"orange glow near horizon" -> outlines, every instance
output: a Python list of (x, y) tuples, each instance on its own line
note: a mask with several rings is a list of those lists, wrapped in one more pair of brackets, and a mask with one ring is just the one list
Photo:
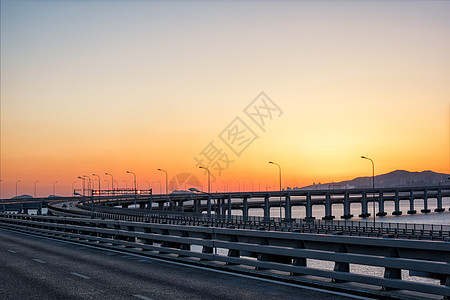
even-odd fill
[[(34, 195), (35, 181), (38, 197), (53, 194), (53, 181), (57, 195), (71, 195), (72, 186), (78, 190), (82, 183), (78, 176), (99, 174), (102, 189), (111, 185), (111, 173), (119, 187), (132, 186), (135, 177), (126, 170), (136, 173), (138, 189), (152, 187), (155, 193), (165, 192), (165, 174), (156, 169), (166, 169), (170, 181), (183, 173), (193, 174), (206, 190), (207, 176), (195, 161), (211, 142), (231, 161), (219, 176), (213, 164), (207, 164), (217, 178), (212, 183), (212, 191), (227, 191), (278, 189), (278, 169), (268, 161), (274, 161), (282, 167), (283, 187), (299, 187), (316, 183), (337, 182), (371, 174), (371, 164), (359, 157), (365, 155), (374, 159), (376, 175), (396, 170), (450, 172), (450, 91), (448, 87), (450, 80), (450, 2), (301, 2), (201, 2), (118, 2), (110, 5), (100, 1), (84, 2), (66, 2), (55, 5), (45, 1), (29, 2), (25, 5), (12, 1), (2, 1), (1, 35), (2, 39), (1, 133), (0, 174), (1, 198), (15, 197), (17, 180), (18, 194)], [(239, 117), (258, 137), (237, 156), (219, 136)], [(259, 127), (244, 111), (262, 90), (283, 112), (265, 119), (264, 128)], [(189, 186), (181, 178), (177, 183), (181, 190)]]

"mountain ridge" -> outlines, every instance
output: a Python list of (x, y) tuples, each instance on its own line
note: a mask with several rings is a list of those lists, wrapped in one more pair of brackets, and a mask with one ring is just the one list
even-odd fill
[[(386, 188), (410, 186), (418, 186), (439, 185), (443, 183), (450, 184), (450, 178), (448, 174), (434, 172), (430, 170), (427, 170), (419, 172), (412, 172), (404, 170), (396, 170), (388, 173), (377, 175), (375, 177), (375, 188)], [(344, 181), (310, 185), (302, 188), (303, 189), (340, 189), (363, 188), (368, 188), (372, 187), (372, 176), (366, 176), (362, 177), (357, 177), (353, 179)]]

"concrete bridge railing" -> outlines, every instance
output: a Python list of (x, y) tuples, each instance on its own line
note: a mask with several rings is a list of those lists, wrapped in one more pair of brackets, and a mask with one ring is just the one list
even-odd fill
[[(311, 275), (321, 280), (313, 281), (338, 290), (346, 282), (353, 282), (345, 288), (350, 290), (354, 284), (359, 284), (358, 288), (377, 295), (389, 296), (407, 291), (416, 293), (417, 298), (424, 298), (428, 295), (437, 295), (450, 298), (450, 241), (430, 241), (393, 239), (388, 235), (383, 238), (297, 233), (210, 227), (188, 226), (80, 218), (0, 214), (0, 227), (24, 231), (110, 248), (117, 249), (170, 259), (213, 265), (219, 268), (249, 273), (249, 268), (253, 268), (252, 273), (281, 276), (303, 283), (311, 281)], [(355, 266), (383, 268), (382, 276), (371, 275), (354, 271)], [(314, 268), (309, 265), (310, 259), (333, 263), (333, 270)], [(437, 280), (433, 283), (405, 280), (405, 270), (411, 275), (419, 275)]]

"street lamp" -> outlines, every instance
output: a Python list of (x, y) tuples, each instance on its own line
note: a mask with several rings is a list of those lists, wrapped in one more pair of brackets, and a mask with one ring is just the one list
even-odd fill
[(364, 156), (361, 156), (362, 159), (366, 159), (371, 161), (372, 165), (372, 180), (373, 198), (372, 196), (373, 204), (373, 224), (375, 228), (375, 220), (376, 216), (375, 209), (375, 189), (374, 172), (374, 164), (373, 160), (368, 157)]
[(168, 189), (168, 174), (166, 170), (162, 169), (158, 168), (160, 169), (157, 169), (157, 170), (165, 173), (166, 194), (166, 202), (168, 206), (170, 206), (168, 202), (169, 202)]
[(113, 175), (109, 173), (105, 173), (105, 175), (107, 175), (111, 176), (111, 189), (113, 192), (114, 194), (114, 182)]
[(36, 198), (37, 194), (37, 183), (39, 183), (39, 181), (35, 181), (34, 184), (34, 198)]
[(82, 176), (88, 178), (88, 184), (89, 182), (88, 187), (88, 191), (89, 189), (92, 196), (92, 189), (91, 178), (88, 176), (84, 175)]
[(105, 178), (104, 180), (107, 184), (107, 188), (109, 191), (109, 180), (108, 182)]
[(53, 184), (53, 194), (55, 197), (55, 184), (59, 182), (58, 181), (54, 181)]
[(204, 169), (207, 171), (208, 175), (208, 193), (211, 193), (210, 178), (210, 170), (208, 168), (201, 166), (199, 166), (199, 168)]
[(85, 196), (85, 178), (80, 176), (79, 176), (76, 178), (83, 180), (82, 191), (83, 189), (83, 200)]
[(133, 174), (134, 176), (134, 188), (136, 194), (137, 191), (137, 185), (136, 174), (130, 171), (126, 171), (126, 173)]
[(94, 176), (98, 177), (98, 191), (99, 201), (100, 199), (100, 195), (101, 185), (100, 180), (101, 180), (100, 176), (96, 174), (92, 174), (92, 176)]
[(76, 183), (76, 181), (72, 182), (72, 195), (75, 196), (75, 191), (74, 186)]
[(269, 164), (273, 164), (277, 166), (278, 166), (279, 170), (279, 178), (280, 194), (280, 220), (282, 217), (282, 198), (281, 194), (282, 190), (281, 168), (279, 164), (275, 163), (276, 162), (269, 161)]
[(22, 182), (20, 181), (22, 180), (17, 180), (16, 183), (16, 199), (18, 195), (18, 183)]

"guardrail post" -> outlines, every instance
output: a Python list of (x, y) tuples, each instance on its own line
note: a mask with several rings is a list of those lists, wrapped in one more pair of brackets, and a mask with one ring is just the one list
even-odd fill
[(396, 215), (401, 215), (402, 213), (402, 211), (400, 211), (399, 200), (399, 193), (398, 189), (395, 193), (395, 197), (394, 201), (395, 207), (395, 211), (391, 214)]
[[(229, 248), (227, 257), (232, 257), (239, 258), (240, 256), (240, 251), (235, 249), (230, 249)], [(230, 241), (236, 243), (238, 242), (238, 239), (236, 235), (231, 235), (230, 237)], [(227, 262), (225, 263), (228, 265), (236, 265), (235, 263)]]
[[(391, 279), (397, 279), (401, 280), (401, 269), (400, 269), (385, 267), (384, 278)], [(387, 248), (387, 252), (385, 256), (385, 257), (394, 258), (400, 258), (399, 253), (397, 248)], [(383, 286), (383, 290), (393, 290), (393, 288), (391, 288)], [(391, 238), (394, 236), (392, 235), (385, 235), (387, 236), (383, 236), (383, 238)]]
[(207, 216), (210, 217), (211, 217), (211, 198), (212, 198), (210, 194), (208, 194), (207, 203)]
[[(270, 261), (270, 255), (266, 253), (258, 253), (257, 258), (258, 261)], [(269, 245), (268, 239), (264, 237), (262, 237), (261, 240), (260, 245)], [(256, 266), (256, 270), (263, 270), (267, 268), (257, 267)]]
[[(341, 272), (350, 272), (349, 263), (341, 262), (335, 262), (334, 271)], [(348, 249), (346, 244), (337, 244), (337, 248), (335, 252), (340, 253), (348, 253)], [(331, 281), (336, 282), (345, 282), (342, 280), (334, 279)]]
[[(213, 247), (203, 246), (202, 251), (202, 253), (211, 254), (213, 253)], [(205, 239), (212, 240), (212, 234), (210, 233), (203, 233), (203, 238)], [(204, 261), (208, 259), (203, 258), (200, 260)]]
[(423, 197), (424, 203), (424, 209), (421, 210), (422, 213), (430, 213), (431, 211), (432, 210), (428, 209), (428, 193), (426, 188), (424, 191)]
[[(302, 258), (296, 257), (294, 259), (293, 257), (292, 264), (294, 266), (298, 266), (307, 267), (307, 262), (306, 258)], [(298, 249), (305, 249), (305, 246), (304, 241), (297, 240), (296, 243), (295, 248)], [(301, 275), (303, 274), (294, 273), (292, 271), (290, 275), (295, 276)]]
[(415, 214), (416, 212), (416, 210), (414, 208), (414, 191), (412, 190), (410, 190), (410, 209), (406, 212), (409, 214)]

